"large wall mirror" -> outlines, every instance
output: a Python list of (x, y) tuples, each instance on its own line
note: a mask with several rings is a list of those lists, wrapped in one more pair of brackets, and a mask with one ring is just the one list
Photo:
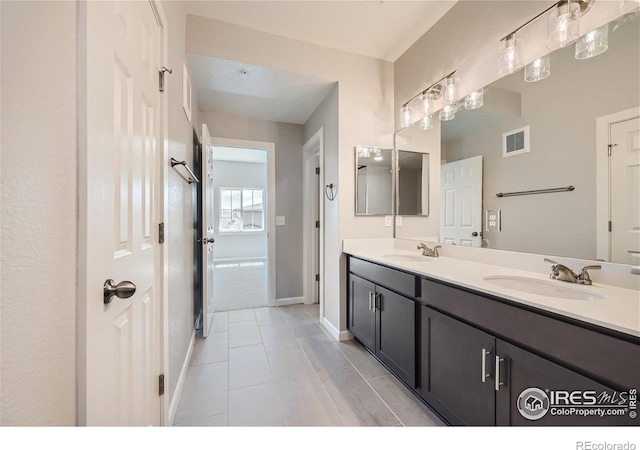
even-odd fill
[(444, 233), (456, 226), (460, 239), (447, 238), (447, 242), (488, 248), (635, 264), (640, 264), (640, 85), (640, 26), (637, 12), (615, 19), (607, 25), (608, 45), (604, 53), (585, 59), (577, 59), (576, 43), (549, 54), (550, 74), (539, 81), (524, 82), (525, 69), (507, 76), (484, 88), (483, 104), (479, 109), (466, 110), (463, 99), (457, 106), (453, 120), (435, 122), (433, 129), (424, 131), (415, 124), (396, 133), (396, 149), (402, 149), (413, 140), (429, 141), (428, 135), (439, 135), (438, 143), (421, 144), (431, 155), (431, 165), (439, 165), (440, 178), (431, 182), (431, 192), (438, 192), (438, 224), (425, 218), (422, 226), (409, 230), (397, 227), (396, 237), (419, 238), (425, 235), (423, 229), (427, 228), (442, 241)]
[(398, 150), (396, 156), (397, 161), (396, 184), (396, 214), (404, 216), (428, 216), (429, 212), (429, 154), (403, 150)]
[(355, 146), (356, 187), (355, 212), (357, 216), (370, 215), (393, 215), (394, 181), (394, 172), (393, 149), (383, 149), (375, 147), (361, 146)]

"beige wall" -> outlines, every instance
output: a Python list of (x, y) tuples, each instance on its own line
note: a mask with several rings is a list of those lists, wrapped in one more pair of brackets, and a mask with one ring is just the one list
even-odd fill
[[(355, 217), (355, 204), (354, 147), (359, 144), (390, 148), (393, 143), (393, 68), (391, 63), (277, 36), (210, 19), (188, 15), (186, 52), (268, 67), (317, 77), (339, 82), (338, 106), (339, 110), (339, 124), (338, 147), (325, 147), (325, 183), (337, 184), (338, 198), (330, 206), (338, 209), (339, 230), (324, 229), (329, 235), (326, 241), (326, 267), (337, 268), (333, 272), (325, 272), (326, 317), (336, 329), (346, 330), (346, 310), (344, 272), (339, 270), (341, 239), (352, 237), (392, 237), (392, 229), (384, 226), (384, 219), (380, 217), (365, 218)], [(329, 307), (329, 301), (336, 304)]]
[(74, 425), (76, 421), (76, 347), (77, 169), (77, 92), (76, 79), (77, 5), (71, 2), (0, 2), (2, 42), (1, 69), (2, 128), (1, 147), (1, 188), (0, 209), (2, 217), (1, 290), (2, 301), (1, 322), (1, 425)]
[(202, 112), (202, 121), (207, 124), (212, 137), (267, 142), (273, 142), (275, 146), (275, 215), (285, 217), (285, 226), (277, 226), (275, 231), (276, 235), (276, 299), (302, 297), (302, 174), (302, 142), (303, 129), (302, 125), (267, 121), (219, 113)]

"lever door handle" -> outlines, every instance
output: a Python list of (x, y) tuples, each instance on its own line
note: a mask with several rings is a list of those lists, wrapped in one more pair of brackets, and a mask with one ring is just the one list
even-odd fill
[(103, 286), (103, 300), (104, 304), (109, 304), (115, 296), (121, 299), (125, 299), (133, 296), (136, 291), (136, 287), (135, 284), (129, 281), (123, 281), (117, 284), (111, 279), (107, 279)]
[(197, 241), (199, 243), (203, 243), (201, 244), (206, 245), (210, 243), (214, 243), (215, 241), (215, 239), (213, 238), (198, 238)]

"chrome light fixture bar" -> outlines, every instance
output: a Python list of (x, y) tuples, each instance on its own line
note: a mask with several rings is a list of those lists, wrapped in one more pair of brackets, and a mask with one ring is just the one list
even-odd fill
[(413, 124), (414, 114), (414, 110), (410, 104), (416, 99), (419, 99), (420, 105), (420, 112), (421, 116), (425, 117), (430, 115), (432, 110), (432, 102), (441, 99), (445, 105), (455, 102), (457, 80), (455, 77), (456, 71), (453, 71), (413, 97), (404, 103), (400, 111), (401, 116), (400, 124), (401, 128), (405, 128)]

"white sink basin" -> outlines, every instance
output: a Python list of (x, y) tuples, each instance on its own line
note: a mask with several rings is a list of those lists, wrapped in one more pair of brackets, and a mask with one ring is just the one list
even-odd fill
[(605, 295), (593, 289), (589, 286), (581, 287), (577, 287), (566, 282), (554, 280), (542, 280), (524, 277), (514, 276), (487, 276), (484, 280), (496, 285), (506, 288), (538, 295), (573, 300), (601, 300), (606, 298)]
[(381, 257), (387, 258), (393, 260), (404, 262), (426, 262), (431, 261), (435, 258), (418, 255), (413, 255), (391, 254), (383, 255)]

